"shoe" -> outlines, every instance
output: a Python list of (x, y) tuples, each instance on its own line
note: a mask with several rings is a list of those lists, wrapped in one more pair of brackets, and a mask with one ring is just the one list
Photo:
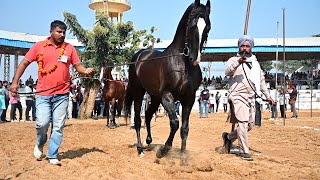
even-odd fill
[(62, 165), (60, 161), (57, 159), (49, 159), (49, 163), (54, 165), (61, 166)]
[(43, 147), (38, 147), (38, 145), (35, 145), (34, 150), (34, 157), (39, 161), (43, 160), (42, 159), (43, 153)]
[(269, 118), (269, 120), (276, 120), (273, 118)]
[(249, 153), (239, 153), (239, 157), (240, 156), (242, 160), (253, 161), (253, 159), (250, 155)]
[(228, 133), (227, 132), (223, 132), (222, 135), (223, 140), (224, 144), (223, 145), (225, 149), (225, 153), (226, 151), (229, 155), (230, 152), (231, 146), (232, 145), (231, 140), (228, 139)]

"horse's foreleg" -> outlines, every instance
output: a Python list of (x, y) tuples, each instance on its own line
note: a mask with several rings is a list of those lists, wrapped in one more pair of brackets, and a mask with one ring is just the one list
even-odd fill
[(152, 97), (151, 98), (151, 104), (148, 108), (145, 114), (145, 121), (147, 129), (147, 135), (146, 142), (149, 146), (150, 145), (152, 141), (151, 128), (151, 122), (153, 115), (157, 110), (159, 106), (160, 102), (160, 101)]
[(162, 103), (165, 109), (168, 113), (170, 121), (170, 133), (168, 138), (164, 146), (157, 151), (157, 157), (160, 158), (164, 157), (172, 147), (172, 144), (175, 134), (179, 127), (179, 120), (175, 112), (174, 99), (171, 93), (167, 92), (166, 94), (165, 92), (162, 98)]
[(107, 127), (109, 127), (109, 113), (110, 105), (109, 101), (106, 101), (105, 103), (106, 115), (107, 123)]
[(122, 125), (121, 124), (121, 120), (120, 122), (121, 119), (121, 115), (122, 107), (123, 106), (121, 103), (120, 104), (118, 100), (117, 108), (118, 122), (118, 126)]
[(183, 104), (182, 109), (182, 125), (180, 130), (181, 142), (181, 163), (182, 165), (186, 165), (187, 164), (186, 147), (187, 141), (189, 130), (189, 121), (190, 113), (192, 108), (192, 104), (191, 106), (184, 106)]
[(182, 111), (182, 124), (180, 132), (181, 140), (181, 153), (186, 153), (186, 144), (188, 136), (189, 130), (189, 118), (191, 110), (192, 105), (191, 107), (189, 106), (183, 106)]
[(114, 99), (112, 101), (111, 99), (110, 111), (111, 115), (110, 119), (111, 123), (110, 121), (111, 124), (110, 127), (113, 128), (116, 126), (115, 119), (115, 111), (116, 111), (115, 107), (115, 103), (116, 103)]

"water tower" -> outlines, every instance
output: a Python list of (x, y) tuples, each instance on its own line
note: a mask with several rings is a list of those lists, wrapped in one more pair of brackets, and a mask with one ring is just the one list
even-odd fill
[(122, 17), (124, 12), (130, 10), (131, 8), (129, 0), (91, 0), (93, 1), (89, 4), (89, 8), (93, 10), (105, 13), (108, 17), (110, 17), (113, 22), (114, 17), (115, 18), (118, 20), (116, 21), (122, 23)]

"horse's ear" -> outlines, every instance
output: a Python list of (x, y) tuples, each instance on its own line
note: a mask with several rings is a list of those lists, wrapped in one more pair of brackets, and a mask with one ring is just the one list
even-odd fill
[(206, 10), (209, 15), (211, 10), (211, 5), (210, 0), (207, 0), (206, 6)]
[(194, 4), (194, 8), (198, 8), (200, 5), (200, 0), (195, 0)]

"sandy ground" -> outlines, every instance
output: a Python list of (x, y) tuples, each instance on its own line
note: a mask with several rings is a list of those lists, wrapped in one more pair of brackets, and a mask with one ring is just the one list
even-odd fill
[[(230, 124), (225, 122), (226, 113), (218, 113), (210, 114), (209, 118), (199, 119), (198, 112), (192, 112), (190, 123), (190, 130), (187, 144), (188, 156), (188, 165), (184, 166), (180, 165), (180, 132), (176, 134), (172, 149), (167, 156), (161, 159), (156, 158), (156, 149), (166, 141), (169, 133), (169, 122), (167, 117), (158, 117), (156, 121), (152, 121), (153, 142), (150, 147), (145, 149), (145, 155), (142, 159), (138, 157), (135, 145), (136, 141), (135, 131), (124, 125), (124, 119), (122, 119), (123, 126), (115, 129), (109, 129), (105, 127), (105, 120), (68, 120), (64, 132), (63, 142), (59, 151), (59, 155), (62, 163), (61, 167), (49, 164), (47, 160), (36, 161), (33, 156), (33, 150), (35, 139), (34, 122), (6, 123), (0, 124), (0, 179), (271, 179), (320, 179), (320, 112), (313, 118), (309, 118), (309, 112), (300, 112), (300, 119), (287, 120), (284, 127), (282, 120), (274, 121), (267, 120), (270, 116), (269, 112), (264, 113), (262, 127), (253, 129), (249, 135), (251, 153), (254, 158), (251, 162), (242, 160), (234, 154), (220, 154), (215, 150), (220, 148), (223, 143), (221, 137), (222, 132), (230, 130)], [(146, 130), (142, 129), (143, 141), (146, 137)], [(45, 153), (48, 146), (45, 146)]]

